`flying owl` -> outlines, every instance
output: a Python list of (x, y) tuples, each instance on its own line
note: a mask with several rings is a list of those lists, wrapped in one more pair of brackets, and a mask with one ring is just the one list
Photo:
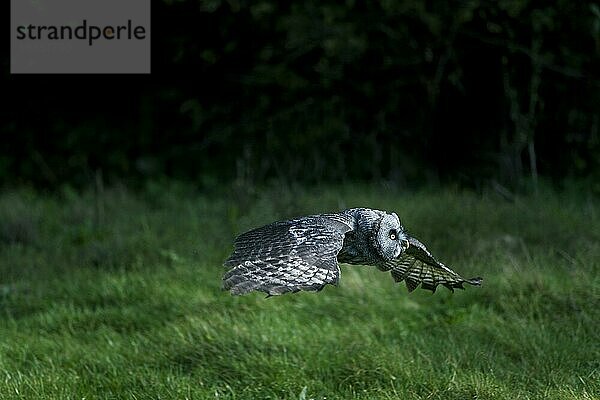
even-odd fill
[(435, 259), (421, 242), (407, 233), (396, 214), (365, 208), (354, 208), (337, 213), (313, 215), (269, 224), (242, 234), (235, 241), (234, 251), (223, 265), (232, 268), (223, 276), (223, 288), (236, 296), (256, 290), (266, 293), (270, 296), (301, 291), (320, 291), (327, 284), (337, 285), (340, 277), (339, 263), (343, 263), (375, 266), (382, 271), (389, 271), (396, 282), (404, 281), (410, 293), (419, 286), (434, 292), (440, 284), (453, 291), (457, 288), (463, 289), (463, 283), (480, 286), (482, 278), (465, 279)]

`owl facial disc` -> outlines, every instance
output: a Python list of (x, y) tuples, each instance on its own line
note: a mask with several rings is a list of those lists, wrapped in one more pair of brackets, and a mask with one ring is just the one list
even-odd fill
[(386, 214), (381, 218), (378, 231), (376, 235), (376, 242), (380, 250), (382, 257), (387, 260), (391, 260), (400, 256), (400, 255), (406, 247), (406, 238), (400, 221), (398, 217), (395, 213), (390, 214)]

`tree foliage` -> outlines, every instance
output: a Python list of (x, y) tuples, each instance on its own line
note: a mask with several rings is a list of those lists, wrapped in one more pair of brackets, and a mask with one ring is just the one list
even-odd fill
[(600, 9), (594, 2), (561, 0), (550, 2), (527, 0), (476, 1), (310, 1), (298, 2), (219, 0), (164, 0), (153, 4), (153, 73), (149, 76), (44, 76), (30, 77), (4, 76), (3, 85), (10, 104), (2, 109), (1, 127), (5, 144), (0, 154), (0, 178), (9, 181), (22, 180), (51, 185), (59, 182), (86, 183), (98, 169), (108, 178), (143, 177), (161, 175), (210, 181), (223, 178), (257, 182), (275, 177), (302, 181), (384, 179), (402, 183), (434, 179), (456, 179), (473, 186), (492, 178), (509, 184), (529, 175), (558, 177), (600, 174), (600, 133)]

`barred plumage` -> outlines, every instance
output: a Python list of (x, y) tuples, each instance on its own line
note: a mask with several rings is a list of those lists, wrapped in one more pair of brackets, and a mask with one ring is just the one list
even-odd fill
[(303, 290), (310, 291), (319, 291), (327, 284), (337, 285), (340, 274), (338, 263), (373, 265), (383, 271), (390, 271), (396, 283), (404, 280), (409, 291), (414, 290), (420, 283), (422, 288), (434, 291), (440, 284), (452, 290), (456, 288), (463, 289), (463, 283), (480, 286), (481, 278), (465, 279), (435, 259), (421, 242), (407, 234), (396, 214), (365, 208), (354, 208), (338, 213), (315, 215), (277, 222), (244, 233), (235, 240), (235, 247), (231, 256), (225, 261), (225, 265), (232, 268), (223, 276), (223, 287), (233, 294), (244, 294), (254, 290), (265, 292), (270, 296)]

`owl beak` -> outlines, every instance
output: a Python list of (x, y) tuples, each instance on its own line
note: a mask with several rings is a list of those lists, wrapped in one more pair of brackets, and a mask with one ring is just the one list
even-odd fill
[(409, 247), (409, 241), (406, 239), (402, 239), (401, 242), (401, 246), (402, 252), (405, 252)]

